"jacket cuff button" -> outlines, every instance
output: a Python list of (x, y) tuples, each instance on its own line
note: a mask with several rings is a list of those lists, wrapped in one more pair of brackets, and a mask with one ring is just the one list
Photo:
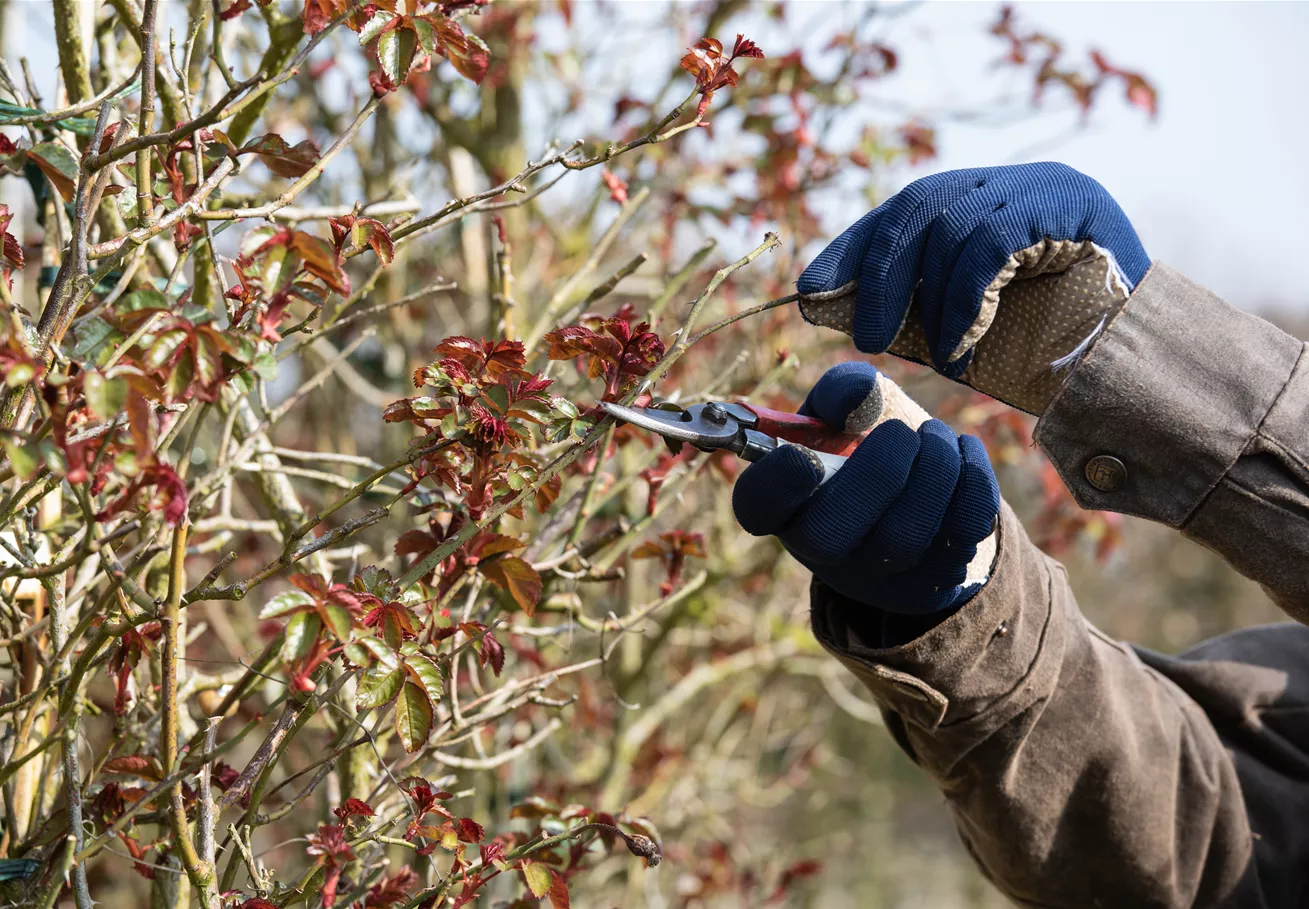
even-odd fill
[(1103, 492), (1112, 492), (1120, 488), (1127, 479), (1127, 469), (1123, 462), (1117, 458), (1109, 455), (1097, 455), (1089, 460), (1084, 469), (1085, 477), (1090, 485)]

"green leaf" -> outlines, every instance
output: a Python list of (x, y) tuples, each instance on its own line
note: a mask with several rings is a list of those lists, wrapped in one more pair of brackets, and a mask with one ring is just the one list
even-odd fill
[(250, 363), (251, 367), (258, 376), (269, 382), (275, 380), (278, 372), (278, 360), (269, 352), (265, 351), (257, 354)]
[(140, 470), (136, 451), (125, 451), (114, 457), (114, 469), (118, 472), (129, 478), (137, 475)]
[(436, 54), (437, 38), (435, 30), (430, 23), (418, 17), (413, 22), (414, 29), (420, 46), (424, 53), (430, 56)]
[(165, 391), (168, 399), (173, 401), (181, 399), (190, 387), (194, 377), (194, 367), (192, 358), (184, 357), (177, 363), (172, 371), (168, 376), (165, 383)]
[(426, 741), (431, 729), (433, 717), (432, 706), (425, 692), (414, 682), (406, 680), (396, 701), (394, 715), (394, 726), (406, 753), (413, 753), (419, 750)]
[(187, 303), (182, 306), (181, 315), (196, 326), (202, 325), (216, 320), (216, 315), (205, 308), (196, 304), (191, 303)]
[(302, 611), (307, 607), (313, 606), (314, 600), (306, 592), (299, 590), (293, 590), (275, 596), (268, 601), (259, 614), (259, 619), (265, 619), (281, 617), (297, 611)]
[(35, 367), (27, 363), (19, 363), (12, 366), (4, 377), (6, 386), (10, 388), (16, 388), (28, 384), (36, 376), (36, 371)]
[(307, 654), (318, 636), (322, 626), (321, 620), (316, 612), (307, 611), (294, 614), (287, 623), (281, 657), (284, 662), (291, 662), (300, 658)]
[(106, 345), (117, 336), (120, 340), (123, 336), (118, 332), (103, 318), (97, 316), (76, 329), (76, 337), (71, 352), (71, 358), (90, 363), (98, 363), (100, 354), (106, 350)]
[(510, 416), (518, 417), (540, 423), (544, 423), (551, 417), (552, 411), (551, 405), (546, 402), (530, 398), (516, 401), (508, 411)]
[(411, 642), (402, 647), (405, 665), (410, 671), (410, 682), (416, 682), (425, 691), (430, 701), (434, 704), (440, 701), (443, 693), (443, 684), (440, 671), (435, 662), (425, 655), (419, 652)]
[(527, 885), (533, 896), (539, 899), (544, 897), (549, 892), (552, 880), (548, 866), (539, 862), (525, 861), (521, 869)]
[(67, 464), (64, 452), (52, 439), (47, 438), (38, 443), (38, 449), (44, 462), (53, 474), (61, 476), (67, 473)]
[(586, 420), (573, 420), (570, 425), (569, 433), (576, 441), (582, 441), (591, 427), (591, 423)]
[(197, 335), (198, 343), (194, 352), (197, 376), (203, 386), (210, 387), (217, 378), (222, 368), (221, 351), (214, 341), (212, 335), (202, 333)]
[(561, 441), (569, 436), (572, 420), (566, 418), (551, 422), (544, 430), (545, 441), (552, 443)]
[[(129, 188), (129, 190), (121, 193), (117, 196), (115, 202), (119, 213), (126, 221), (131, 221), (136, 218), (137, 210), (137, 194)], [(222, 222), (223, 226), (236, 222)]]
[(100, 420), (110, 420), (124, 410), (129, 390), (129, 384), (122, 378), (108, 379), (100, 372), (92, 371), (86, 374), (84, 382), (84, 391), (89, 408)]
[(353, 619), (348, 609), (336, 603), (329, 603), (319, 605), (319, 611), (322, 618), (327, 627), (335, 637), (344, 641), (350, 639), (353, 623)]
[(29, 159), (33, 161), (51, 181), (65, 202), (72, 201), (76, 188), (79, 170), (79, 165), (73, 154), (61, 145), (51, 142), (38, 144), (28, 151)]
[(411, 66), (417, 42), (415, 32), (406, 28), (396, 28), (383, 34), (378, 41), (378, 57), (382, 71), (393, 84), (400, 85), (405, 79)]
[(356, 584), (361, 584), (364, 590), (382, 599), (389, 599), (393, 591), (394, 581), (390, 571), (375, 565), (368, 565), (363, 568), (356, 577)]
[(551, 402), (554, 410), (559, 414), (571, 420), (578, 418), (580, 412), (574, 403), (562, 397), (552, 397)]
[[(384, 641), (372, 636), (364, 636), (356, 639), (354, 643), (365, 649), (374, 658), (384, 665), (391, 669), (399, 668), (400, 664), (399, 655), (388, 645)], [(351, 661), (363, 666), (368, 660), (359, 660), (351, 656)]]
[(116, 304), (116, 310), (120, 312), (127, 312), (145, 309), (170, 309), (170, 301), (158, 290), (148, 288), (127, 294)]
[(16, 476), (22, 481), (26, 481), (34, 475), (41, 465), (41, 461), (37, 447), (32, 445), (22, 446), (10, 439), (4, 439), (3, 447)]
[(361, 46), (365, 46), (376, 38), (383, 28), (397, 17), (379, 9), (364, 25), (359, 33), (359, 42)]
[(165, 332), (156, 339), (147, 352), (145, 360), (147, 367), (153, 370), (161, 367), (173, 357), (177, 350), (187, 339), (187, 331), (180, 329)]
[(490, 403), (495, 411), (501, 414), (507, 413), (509, 406), (509, 396), (508, 391), (504, 386), (498, 385), (494, 385), (485, 389), (484, 394), (485, 400)]
[(399, 667), (389, 668), (379, 662), (368, 668), (359, 678), (357, 685), (356, 704), (359, 709), (364, 709), (380, 707), (391, 701), (399, 691), (406, 678), (405, 671)]

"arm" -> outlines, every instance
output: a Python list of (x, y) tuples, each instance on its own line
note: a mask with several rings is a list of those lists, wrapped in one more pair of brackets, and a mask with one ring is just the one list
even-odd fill
[(813, 628), (818, 640), (870, 689), (899, 745), (940, 786), (963, 841), (987, 878), (1021, 906), (1158, 906), (1170, 909), (1225, 905), (1264, 906), (1251, 859), (1251, 833), (1235, 770), (1207, 717), (1176, 685), (1144, 666), (1131, 649), (1104, 637), (1082, 618), (1061, 566), (1033, 546), (1011, 510), (1002, 508), (998, 562), (985, 590), (938, 626), (898, 646), (878, 647), (885, 640), (903, 639), (901, 618), (856, 604), (816, 582), (813, 591)]
[(1170, 681), (1143, 665), (1129, 648), (1105, 638), (1082, 619), (1060, 565), (1037, 551), (1008, 507), (1002, 507), (997, 562), (985, 590), (944, 621), (917, 637), (904, 629), (917, 623), (838, 595), (820, 581), (814, 583), (812, 623), (817, 639), (864, 683), (877, 700), (898, 743), (942, 789), (963, 841), (988, 878), (1018, 904), (1046, 907), (1116, 906), (1192, 907), (1265, 905), (1253, 870), (1251, 833), (1234, 768), (1205, 713)]
[[(1262, 320), (1234, 309), (1163, 264), (1155, 265), (1117, 316), (1079, 364), (1037, 424), (1036, 437), (1082, 507), (1133, 514), (1168, 524), (1223, 556), (1236, 570), (1261, 583), (1272, 598), (1293, 617), (1309, 624), (1309, 347)], [(1100, 489), (1088, 477), (1088, 464), (1100, 454), (1115, 457), (1125, 469), (1100, 477)]]
[[(1032, 546), (1010, 509), (1001, 503), (989, 463), (977, 439), (957, 436), (933, 419), (914, 430), (895, 419), (874, 426), (844, 467), (828, 481), (795, 447), (783, 446), (747, 468), (737, 480), (733, 501), (738, 520), (752, 534), (775, 534), (794, 556), (813, 571), (812, 620), (816, 638), (870, 688), (898, 744), (929, 774), (945, 794), (964, 842), (989, 878), (1020, 904), (1044, 907), (1112, 906), (1199, 907), (1263, 904), (1251, 859), (1252, 835), (1235, 769), (1210, 721), (1192, 699), (1125, 648), (1094, 631), (1079, 613), (1061, 566)], [(885, 379), (865, 364), (844, 364), (829, 371), (810, 392), (804, 410), (845, 431), (862, 431), (863, 403)], [(989, 540), (994, 557), (977, 558)]]

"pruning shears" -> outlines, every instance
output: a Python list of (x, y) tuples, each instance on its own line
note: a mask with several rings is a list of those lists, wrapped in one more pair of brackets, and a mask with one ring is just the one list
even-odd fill
[(707, 452), (727, 450), (748, 461), (756, 461), (785, 443), (806, 449), (823, 470), (820, 486), (832, 477), (873, 427), (887, 420), (897, 419), (916, 429), (931, 416), (888, 377), (879, 373), (877, 381), (857, 410), (857, 431), (837, 430), (817, 418), (772, 410), (743, 402), (712, 401), (683, 408), (670, 402), (648, 407), (633, 407), (603, 401), (599, 404), (610, 416), (661, 435), (675, 455), (685, 443)]
[(820, 485), (836, 473), (863, 438), (863, 434), (836, 431), (817, 418), (776, 411), (746, 403), (713, 401), (684, 408), (669, 404), (646, 407), (632, 407), (601, 401), (600, 406), (615, 418), (662, 435), (674, 454), (679, 452), (684, 442), (704, 451), (728, 450), (748, 461), (756, 461), (783, 444), (797, 445), (808, 451), (824, 471)]

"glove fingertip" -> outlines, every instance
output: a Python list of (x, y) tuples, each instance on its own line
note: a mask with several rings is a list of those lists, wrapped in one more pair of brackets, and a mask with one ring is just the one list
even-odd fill
[(818, 254), (816, 258), (803, 270), (796, 283), (797, 289), (801, 294), (812, 294), (833, 290), (847, 283), (856, 277), (876, 221), (878, 217), (878, 211), (874, 210), (849, 227)]
[(881, 390), (878, 381), (879, 371), (871, 364), (859, 361), (850, 361), (836, 366), (828, 370), (813, 387), (800, 411), (803, 414), (816, 416), (833, 428), (844, 430), (851, 414), (870, 403), (870, 398), (876, 397), (873, 407), (880, 413)]
[(999, 487), (985, 449), (980, 440), (970, 435), (962, 435), (959, 442), (962, 464), (953, 502), (941, 534), (957, 545), (975, 545), (990, 534), (1000, 509)]
[(822, 468), (797, 446), (783, 445), (740, 473), (733, 490), (733, 509), (738, 522), (745, 531), (755, 536), (775, 535), (789, 524), (818, 486), (823, 476)]

